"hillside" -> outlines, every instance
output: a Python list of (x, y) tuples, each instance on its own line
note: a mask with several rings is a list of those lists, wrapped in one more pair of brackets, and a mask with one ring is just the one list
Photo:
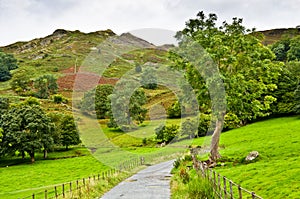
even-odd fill
[[(59, 92), (66, 97), (71, 98), (74, 84), (76, 78), (85, 82), (80, 89), (86, 91), (91, 88), (88, 82), (96, 78), (91, 74), (79, 74), (78, 71), (82, 71), (81, 66), (90, 53), (106, 53), (104, 49), (100, 49), (99, 45), (104, 41), (110, 38), (111, 45), (128, 46), (137, 46), (141, 49), (136, 49), (125, 53), (117, 57), (108, 65), (101, 68), (94, 68), (90, 69), (95, 75), (102, 74), (98, 84), (114, 84), (129, 70), (134, 68), (136, 64), (143, 65), (145, 64), (155, 66), (168, 63), (167, 50), (170, 46), (164, 46), (160, 47), (152, 44), (129, 33), (117, 35), (111, 30), (98, 31), (89, 33), (85, 33), (78, 31), (72, 31), (57, 29), (52, 34), (42, 38), (38, 38), (27, 42), (19, 42), (6, 46), (0, 48), (1, 51), (13, 54), (18, 61), (19, 68), (12, 72), (14, 76), (29, 76), (30, 79), (33, 80), (44, 74), (53, 74), (58, 80)], [(0, 82), (0, 94), (9, 97), (13, 96), (18, 97), (11, 87), (11, 80), (4, 82)], [(164, 94), (171, 97), (170, 102), (172, 102), (174, 97), (168, 91)], [(148, 91), (148, 96), (155, 96)], [(109, 52), (113, 54), (118, 52)], [(149, 101), (153, 101), (151, 97)]]
[(274, 43), (279, 40), (284, 36), (288, 36), (291, 37), (295, 36), (300, 35), (300, 29), (294, 28), (284, 28), (280, 29), (274, 29), (262, 31), (258, 31), (263, 34), (265, 38), (263, 39), (263, 43), (264, 45), (268, 45)]

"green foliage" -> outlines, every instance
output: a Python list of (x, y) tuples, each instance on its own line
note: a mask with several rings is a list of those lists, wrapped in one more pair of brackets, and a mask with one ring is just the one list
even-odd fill
[[(274, 115), (288, 115), (296, 113), (294, 108), (297, 101), (295, 100), (294, 91), (296, 90), (298, 82), (297, 72), (294, 71), (294, 70), (291, 65), (293, 63), (289, 63), (289, 67), (284, 66), (282, 69), (281, 73), (277, 80), (276, 84), (278, 88), (271, 93), (270, 94), (276, 98), (275, 102), (271, 104), (271, 108)], [(297, 67), (295, 66), (297, 65), (293, 66), (293, 67)]]
[(40, 103), (39, 99), (38, 99), (34, 97), (30, 97), (28, 98), (19, 105), (23, 106), (21, 105), (27, 105), (29, 106), (38, 105), (39, 107)]
[(72, 115), (54, 112), (48, 113), (48, 117), (50, 117), (52, 122), (55, 124), (55, 131), (53, 132), (53, 136), (55, 144), (59, 146), (65, 146), (67, 150), (69, 146), (74, 145), (80, 144), (81, 142), (78, 130), (74, 120), (74, 117)]
[(180, 118), (181, 116), (181, 104), (177, 101), (175, 101), (167, 110), (168, 119), (169, 118)]
[(299, 61), (300, 59), (300, 36), (297, 36), (293, 38), (289, 37), (285, 37), (272, 45), (271, 44), (271, 49), (274, 53), (276, 56), (276, 60), (281, 61), (285, 61), (283, 62), (290, 61)]
[(177, 135), (178, 137), (179, 130), (179, 126), (175, 124), (171, 124), (173, 125), (161, 125), (155, 129), (156, 139), (157, 140), (160, 142), (170, 143)]
[(144, 88), (151, 89), (156, 89), (157, 87), (157, 75), (155, 74), (156, 72), (153, 68), (149, 67), (147, 67), (143, 72), (141, 76), (141, 83)]
[(42, 150), (50, 150), (53, 146), (53, 139), (52, 135), (53, 129), (53, 125), (50, 120), (45, 114), (43, 110), (37, 105), (19, 105), (11, 108), (6, 114), (2, 115), (0, 122), (0, 126), (3, 130), (3, 139), (1, 144), (2, 154), (13, 154), (17, 151), (22, 153), (27, 152), (30, 156), (33, 163), (34, 161), (34, 156), (35, 152)]
[(9, 99), (7, 98), (0, 97), (0, 117), (1, 119), (1, 115), (5, 114), (9, 108)]
[(109, 111), (109, 105), (108, 107), (109, 100), (108, 96), (112, 94), (113, 92), (114, 87), (112, 85), (108, 84), (105, 84), (97, 86), (95, 94), (96, 99), (95, 100), (95, 108), (97, 116), (97, 118), (101, 119), (105, 118), (107, 114)]
[(53, 102), (57, 104), (64, 103), (68, 103), (68, 99), (66, 99), (63, 95), (59, 94), (55, 94), (54, 96), (53, 94)]
[(72, 115), (64, 115), (61, 120), (60, 123), (60, 124), (57, 128), (58, 133), (59, 131), (60, 139), (60, 143), (68, 149), (69, 146), (72, 145), (76, 145), (81, 143), (79, 133), (76, 126), (74, 119)]
[(26, 95), (26, 92), (31, 90), (30, 85), (31, 87), (32, 82), (30, 78), (32, 74), (32, 72), (31, 70), (26, 68), (22, 68), (15, 72), (12, 78), (12, 80), (10, 84), (13, 90), (18, 94), (22, 95)]
[(295, 105), (294, 110), (298, 115), (300, 112), (300, 85), (298, 85), (295, 91), (294, 95)]
[(110, 101), (108, 102), (110, 122), (108, 123), (108, 127), (113, 128), (121, 127), (124, 130), (132, 128), (133, 122), (140, 124), (145, 120), (147, 109), (143, 107), (146, 104), (147, 100), (144, 90), (140, 88), (135, 90), (134, 88), (135, 84), (130, 80), (126, 81), (122, 81), (118, 82), (117, 87), (118, 87), (118, 91), (114, 93), (109, 96)]
[(11, 75), (10, 71), (15, 69), (18, 68), (17, 61), (12, 54), (7, 54), (3, 52), (0, 51), (0, 82), (10, 80), (12, 75)]
[(89, 91), (85, 93), (80, 106), (81, 111), (82, 111), (86, 113), (92, 112), (96, 112), (97, 118), (100, 119), (104, 119), (109, 113), (109, 107), (108, 103), (110, 102), (108, 96), (112, 94), (114, 88), (112, 85), (108, 84), (101, 84), (96, 87), (96, 88)]
[(287, 59), (290, 61), (297, 60), (295, 61), (300, 61), (300, 36), (296, 37), (292, 39), (291, 40), (290, 44), (290, 48), (288, 52), (287, 53)]
[(211, 119), (211, 115), (207, 114), (200, 113), (199, 119), (198, 130), (198, 135), (196, 136), (201, 137), (205, 136), (209, 133), (208, 132), (210, 125)]
[(187, 118), (183, 123), (181, 127), (181, 129), (182, 135), (186, 135), (191, 139), (195, 137), (196, 135), (197, 137), (197, 133), (198, 127), (197, 122), (193, 119)]
[(225, 116), (224, 127), (224, 129), (228, 130), (230, 129), (234, 129), (240, 127), (241, 120), (240, 122), (240, 120), (235, 114), (231, 113), (227, 113)]
[(52, 75), (47, 74), (42, 76), (41, 76), (34, 81), (34, 87), (37, 91), (36, 92), (36, 96), (39, 98), (45, 99), (49, 98), (51, 94), (55, 94), (57, 92), (58, 86), (56, 81), (57, 79)]
[(176, 165), (172, 171), (173, 175), (171, 182), (171, 198), (178, 199), (182, 198), (203, 199), (214, 199), (213, 189), (212, 186), (209, 181), (205, 178), (204, 178), (192, 168), (192, 160), (190, 155), (189, 158), (178, 159), (176, 162)]
[(272, 47), (270, 47), (272, 51), (273, 51), (276, 56), (276, 60), (281, 61), (286, 61), (287, 59), (287, 54), (290, 48), (290, 39), (288, 38), (283, 38), (285, 39), (280, 40), (272, 45), (270, 46)]
[[(176, 68), (185, 70), (189, 82), (193, 87), (197, 93), (201, 112), (210, 112), (211, 107), (209, 94), (218, 96), (219, 91), (213, 90), (217, 88), (211, 86), (217, 78), (222, 78), (224, 82), (226, 97), (227, 113), (237, 116), (238, 120), (243, 124), (256, 119), (268, 116), (272, 113), (271, 106), (276, 100), (272, 93), (277, 87), (276, 83), (282, 69), (282, 65), (271, 61), (276, 57), (270, 49), (262, 45), (260, 40), (251, 34), (252, 31), (245, 28), (242, 24), (242, 19), (234, 18), (231, 23), (224, 22), (221, 27), (216, 27), (217, 17), (214, 13), (207, 16), (202, 12), (199, 12), (196, 19), (189, 20), (186, 24), (186, 28), (177, 33), (176, 37), (180, 41), (180, 45), (188, 54), (192, 54), (194, 49), (189, 47), (188, 39), (185, 37), (191, 38), (203, 47), (218, 67), (218, 71), (213, 72), (207, 68), (201, 68), (203, 74), (199, 74), (191, 64), (179, 58), (175, 58)], [(196, 63), (202, 63), (207, 66), (206, 61), (208, 58), (205, 56), (197, 58)], [(217, 100), (221, 102), (225, 100), (221, 98)], [(212, 113), (213, 115), (219, 113)]]

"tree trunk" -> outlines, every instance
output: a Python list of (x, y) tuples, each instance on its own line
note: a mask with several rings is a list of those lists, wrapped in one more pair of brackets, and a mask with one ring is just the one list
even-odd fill
[(45, 148), (44, 150), (44, 159), (46, 159), (48, 154), (47, 150)]
[(218, 149), (219, 147), (219, 142), (221, 133), (223, 126), (225, 113), (222, 113), (220, 117), (219, 116), (216, 122), (216, 126), (213, 134), (212, 137), (210, 151), (210, 160), (214, 162), (221, 157), (221, 156)]
[(66, 145), (66, 152), (68, 149), (68, 145)]
[(25, 158), (25, 152), (23, 151), (21, 152), (22, 158), (23, 161)]
[(34, 163), (35, 162), (34, 153), (35, 152), (30, 152), (29, 154), (31, 159), (31, 163)]

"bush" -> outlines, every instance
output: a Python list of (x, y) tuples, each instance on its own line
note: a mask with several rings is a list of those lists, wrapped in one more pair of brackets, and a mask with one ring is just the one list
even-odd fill
[(55, 94), (53, 97), (54, 104), (55, 103), (57, 104), (62, 103), (68, 103), (68, 100), (65, 98), (60, 94)]
[(241, 122), (240, 120), (235, 114), (231, 113), (227, 113), (225, 116), (224, 129), (230, 130), (228, 129), (234, 129), (240, 127), (240, 122)]
[(155, 129), (156, 136), (156, 140), (160, 141), (161, 142), (169, 143), (170, 142), (176, 137), (179, 132), (179, 126), (177, 125), (171, 124), (173, 125), (162, 125)]
[(207, 135), (209, 127), (210, 127), (211, 115), (209, 114), (202, 114), (201, 112), (198, 126), (198, 137), (202, 137)]
[(173, 103), (172, 106), (169, 107), (167, 111), (168, 118), (180, 118), (181, 116), (181, 106), (179, 102), (177, 101)]

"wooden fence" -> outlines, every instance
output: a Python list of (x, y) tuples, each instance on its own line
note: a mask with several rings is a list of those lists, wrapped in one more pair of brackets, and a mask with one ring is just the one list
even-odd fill
[(109, 178), (109, 177), (113, 177), (124, 171), (128, 171), (142, 165), (146, 165), (151, 164), (156, 160), (160, 161), (164, 161), (168, 159), (172, 159), (183, 154), (181, 153), (176, 153), (168, 155), (164, 153), (157, 153), (155, 154), (147, 155), (146, 157), (142, 156), (125, 161), (117, 166), (116, 169), (112, 169), (86, 178), (79, 179), (75, 181), (64, 183), (58, 185), (54, 185), (51, 187), (44, 190), (45, 191), (38, 192), (26, 197), (20, 198), (18, 199), (50, 199), (67, 198), (65, 197), (72, 198), (74, 195), (76, 199), (81, 197), (81, 194), (87, 193), (96, 183)]
[(261, 199), (263, 198), (259, 196), (254, 193), (243, 188), (239, 185), (235, 183), (231, 180), (211, 169), (206, 169), (204, 173), (205, 179), (206, 177), (209, 181), (217, 198), (224, 199), (241, 199), (245, 198), (257, 199)]
[(45, 189), (44, 191), (38, 192), (26, 197), (20, 198), (18, 199), (53, 199), (64, 198), (68, 197), (69, 198), (73, 198), (73, 196), (76, 198), (80, 198), (83, 194), (88, 193), (91, 188), (95, 185), (102, 180), (106, 180), (111, 177), (117, 176), (120, 173), (124, 171), (128, 171), (136, 167), (144, 164), (145, 162), (145, 158), (143, 157), (138, 157), (124, 162), (119, 165), (118, 169), (113, 169), (105, 171), (96, 175), (90, 176), (86, 178), (78, 179), (78, 180), (60, 184), (58, 185), (54, 185), (50, 188)]

